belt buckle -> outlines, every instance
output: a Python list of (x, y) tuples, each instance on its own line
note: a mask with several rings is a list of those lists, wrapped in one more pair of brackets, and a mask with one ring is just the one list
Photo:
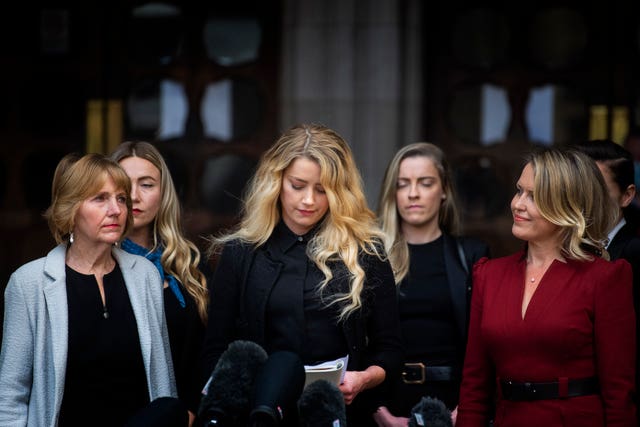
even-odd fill
[(406, 363), (403, 365), (407, 368), (411, 368), (420, 369), (420, 379), (415, 379), (407, 378), (408, 375), (406, 371), (402, 371), (402, 379), (405, 384), (421, 384), (425, 383), (426, 379), (426, 366), (422, 363)]

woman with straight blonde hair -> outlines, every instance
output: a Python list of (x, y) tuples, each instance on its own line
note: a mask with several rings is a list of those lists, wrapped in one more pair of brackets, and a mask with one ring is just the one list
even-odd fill
[[(389, 375), (397, 370), (400, 360), (397, 307), (393, 275), (382, 245), (383, 237), (376, 225), (374, 214), (367, 206), (359, 173), (348, 145), (336, 132), (324, 126), (303, 124), (290, 128), (263, 155), (246, 193), (240, 225), (234, 231), (213, 240), (212, 252), (222, 249), (213, 281), (205, 354), (209, 368), (213, 368), (220, 355), (231, 341), (242, 339), (253, 341), (264, 347), (268, 354), (281, 350), (294, 352), (308, 365), (349, 355), (347, 371), (340, 389), (344, 395), (350, 425), (369, 425), (374, 408), (369, 406), (367, 395)], [(295, 423), (291, 417), (284, 423)]]
[(579, 427), (636, 426), (635, 385), (635, 318), (633, 304), (631, 267), (625, 259), (609, 262), (605, 247), (608, 232), (617, 219), (617, 207), (610, 200), (604, 180), (595, 163), (586, 155), (572, 150), (551, 148), (530, 155), (521, 173), (511, 205), (514, 236), (526, 242), (525, 249), (513, 255), (492, 260), (481, 259), (474, 268), (470, 326), (457, 419), (457, 427), (486, 426), (493, 413), (495, 427), (563, 426), (567, 425)]
[(202, 386), (206, 380), (202, 367), (198, 364), (202, 347), (207, 316), (208, 296), (207, 282), (203, 271), (208, 267), (200, 262), (200, 253), (196, 245), (184, 237), (181, 222), (181, 208), (169, 169), (158, 149), (148, 142), (130, 141), (119, 145), (110, 157), (121, 165), (132, 181), (131, 189), (133, 224), (131, 231), (120, 247), (126, 251), (146, 257), (155, 264), (164, 282), (164, 302), (172, 354), (179, 396), (188, 407), (193, 417), (197, 411)]
[(405, 361), (401, 374), (392, 380), (389, 396), (381, 401), (375, 417), (380, 427), (406, 425), (412, 408), (425, 396), (441, 399), (451, 411), (457, 405), (462, 366), (467, 335), (467, 327), (472, 283), (470, 275), (473, 264), (489, 252), (486, 244), (476, 239), (461, 236), (452, 175), (444, 154), (440, 148), (431, 143), (419, 142), (402, 147), (390, 161), (385, 174), (379, 200), (379, 220), (386, 237), (385, 246), (395, 273), (395, 278), (398, 286), (401, 333)]

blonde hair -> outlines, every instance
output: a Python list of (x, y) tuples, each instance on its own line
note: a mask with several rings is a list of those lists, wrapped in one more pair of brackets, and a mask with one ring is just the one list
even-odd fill
[(126, 195), (127, 216), (124, 230), (121, 237), (122, 240), (131, 228), (133, 223), (130, 180), (125, 171), (115, 162), (101, 154), (91, 153), (81, 157), (76, 153), (72, 153), (63, 157), (57, 165), (52, 182), (51, 204), (47, 209), (44, 214), (53, 237), (58, 244), (68, 242), (75, 225), (75, 218), (78, 210), (83, 201), (99, 192), (109, 178), (113, 180), (116, 188), (122, 190)]
[(377, 228), (373, 212), (368, 208), (362, 187), (362, 180), (349, 146), (340, 135), (325, 126), (313, 124), (302, 124), (290, 128), (262, 156), (256, 172), (250, 181), (244, 198), (239, 227), (227, 234), (212, 239), (211, 253), (216, 252), (225, 243), (236, 240), (250, 244), (257, 248), (266, 242), (281, 218), (280, 195), (284, 172), (297, 158), (305, 158), (315, 161), (320, 167), (320, 181), (325, 191), (329, 207), (328, 212), (318, 226), (318, 231), (307, 245), (307, 254), (325, 276), (320, 285), (320, 292), (324, 291), (333, 276), (329, 263), (338, 260), (344, 263), (349, 273), (350, 288), (348, 293), (332, 296), (329, 305), (336, 303), (344, 304), (339, 316), (341, 320), (362, 307), (361, 297), (365, 279), (365, 273), (358, 259), (361, 251), (385, 259), (381, 246), (383, 237), (381, 231)]
[(577, 260), (591, 260), (593, 254), (609, 259), (605, 248), (608, 232), (617, 220), (617, 207), (611, 203), (604, 180), (594, 161), (584, 154), (573, 150), (547, 149), (530, 154), (526, 162), (532, 165), (534, 176), (534, 201), (542, 217), (552, 223), (561, 227), (561, 253), (567, 258)]
[(446, 197), (441, 203), (438, 213), (438, 224), (441, 230), (446, 233), (456, 235), (460, 233), (460, 224), (458, 211), (455, 200), (455, 194), (450, 169), (443, 151), (434, 144), (423, 142), (406, 145), (398, 151), (387, 166), (379, 197), (378, 214), (380, 224), (385, 236), (385, 248), (394, 271), (395, 280), (398, 285), (406, 275), (409, 269), (410, 257), (407, 243), (401, 228), (402, 219), (399, 214), (397, 207), (397, 184), (400, 166), (404, 159), (416, 157), (425, 157), (432, 161), (438, 173), (443, 191)]
[(170, 172), (160, 152), (151, 143), (140, 141), (130, 141), (120, 144), (110, 157), (118, 163), (129, 157), (136, 157), (147, 160), (155, 166), (160, 173), (160, 184), (161, 198), (159, 210), (152, 224), (154, 245), (151, 251), (162, 245), (163, 249), (161, 263), (164, 270), (178, 279), (195, 301), (199, 315), (203, 322), (207, 321), (208, 290), (205, 277), (198, 267), (200, 262), (200, 253), (196, 245), (184, 237), (181, 222), (181, 212), (180, 205)]

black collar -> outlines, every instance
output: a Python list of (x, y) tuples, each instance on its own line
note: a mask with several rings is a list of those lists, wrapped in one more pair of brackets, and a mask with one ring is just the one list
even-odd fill
[(309, 240), (314, 237), (317, 231), (317, 227), (315, 227), (307, 233), (303, 235), (298, 235), (291, 231), (282, 220), (275, 227), (271, 237), (273, 242), (282, 253), (285, 253), (297, 244), (302, 244), (306, 245)]

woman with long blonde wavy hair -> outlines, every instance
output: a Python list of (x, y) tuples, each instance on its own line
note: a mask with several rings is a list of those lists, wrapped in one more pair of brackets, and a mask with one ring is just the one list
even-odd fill
[(395, 372), (400, 360), (397, 308), (392, 270), (384, 252), (382, 234), (376, 225), (374, 213), (368, 208), (362, 187), (362, 181), (349, 146), (335, 131), (320, 125), (303, 124), (290, 128), (264, 153), (246, 192), (240, 222), (235, 230), (213, 239), (212, 253), (221, 253), (213, 280), (205, 353), (210, 369), (231, 341), (239, 339), (251, 340), (263, 346), (268, 353), (284, 349), (297, 353), (306, 365), (349, 355), (348, 368), (340, 389), (348, 406), (348, 416), (352, 425), (365, 425), (372, 422), (371, 415), (375, 409), (367, 406), (369, 390), (380, 384), (389, 372)]
[(149, 258), (156, 266), (165, 284), (164, 296), (166, 316), (179, 396), (187, 405), (191, 413), (195, 416), (202, 386), (202, 370), (198, 365), (208, 312), (208, 291), (206, 277), (202, 270), (207, 268), (200, 260), (200, 253), (196, 245), (183, 235), (180, 205), (170, 172), (160, 152), (151, 143), (140, 141), (128, 141), (118, 146), (110, 157), (121, 165), (131, 179), (134, 223), (131, 231), (121, 245), (125, 251)]

